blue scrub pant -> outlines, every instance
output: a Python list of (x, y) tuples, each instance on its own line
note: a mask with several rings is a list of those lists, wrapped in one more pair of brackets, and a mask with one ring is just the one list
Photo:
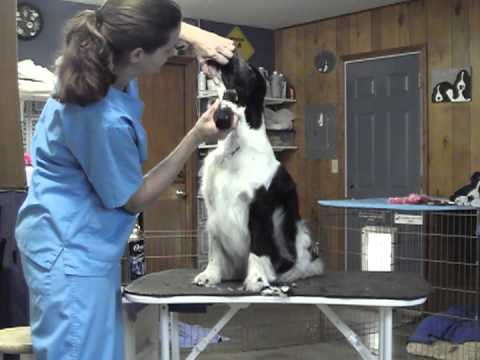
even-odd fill
[(60, 254), (52, 268), (47, 270), (37, 265), (25, 256), (21, 257), (26, 280), (29, 287), (30, 303), (30, 321), (32, 329), (33, 348), (37, 360), (123, 360), (123, 333), (120, 286), (120, 266), (115, 266), (107, 274), (100, 276), (87, 276), (67, 275), (64, 271), (63, 254)]

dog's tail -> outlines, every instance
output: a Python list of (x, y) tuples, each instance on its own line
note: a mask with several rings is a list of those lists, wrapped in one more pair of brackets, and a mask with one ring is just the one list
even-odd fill
[(297, 257), (294, 266), (288, 271), (280, 275), (279, 280), (283, 282), (288, 282), (321, 274), (324, 270), (324, 263), (319, 257), (312, 254), (312, 242), (309, 231), (304, 222), (300, 220), (297, 223), (296, 246)]

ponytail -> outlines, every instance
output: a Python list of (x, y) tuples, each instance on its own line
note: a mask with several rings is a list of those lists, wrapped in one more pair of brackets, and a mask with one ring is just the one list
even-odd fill
[(107, 94), (109, 88), (116, 80), (114, 69), (125, 57), (128, 52), (141, 47), (146, 53), (151, 53), (168, 43), (171, 33), (178, 28), (182, 19), (182, 13), (177, 4), (172, 0), (107, 0), (101, 8), (95, 11), (86, 10), (69, 20), (65, 29), (65, 36), (63, 49), (61, 54), (62, 58), (57, 65), (58, 84), (54, 97), (63, 103), (71, 103), (83, 106), (99, 101)]
[(96, 11), (86, 10), (69, 20), (65, 29), (65, 36), (64, 47), (56, 69), (58, 80), (57, 89), (54, 97), (62, 103), (71, 103), (83, 106), (99, 101), (107, 94), (109, 88), (115, 81), (116, 77), (113, 71), (113, 50), (106, 39), (99, 30), (101, 23)]

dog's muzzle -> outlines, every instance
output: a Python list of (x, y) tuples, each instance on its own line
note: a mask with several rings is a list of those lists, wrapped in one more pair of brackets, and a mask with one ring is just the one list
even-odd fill
[[(232, 126), (234, 115), (233, 110), (227, 105), (221, 104), (219, 108), (216, 111), (214, 115), (214, 119), (216, 126), (219, 130), (224, 130), (228, 129)], [(229, 89), (225, 91), (222, 101), (228, 101), (232, 103), (238, 103), (238, 95), (236, 90)]]

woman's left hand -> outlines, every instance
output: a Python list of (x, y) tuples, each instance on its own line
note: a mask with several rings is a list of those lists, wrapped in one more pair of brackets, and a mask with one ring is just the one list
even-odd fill
[(212, 60), (222, 65), (228, 63), (229, 59), (232, 57), (235, 50), (235, 45), (233, 40), (220, 36), (214, 33), (189, 24), (182, 21), (179, 38), (192, 46), (195, 52), (202, 69), (207, 75), (212, 75), (210, 71), (212, 67), (207, 65), (207, 61)]
[(184, 40), (190, 43), (193, 47), (199, 62), (202, 71), (212, 78), (216, 77), (217, 71), (212, 66), (208, 66), (207, 61), (212, 60), (222, 65), (227, 63), (233, 55), (235, 50), (235, 45), (233, 40), (220, 36), (216, 34), (182, 22), (182, 25), (180, 37)]
[(233, 55), (235, 48), (233, 40), (220, 36), (214, 33), (203, 30), (200, 38), (193, 44), (196, 54), (199, 59), (200, 63), (202, 64), (209, 60), (214, 60), (220, 64), (226, 64)]

